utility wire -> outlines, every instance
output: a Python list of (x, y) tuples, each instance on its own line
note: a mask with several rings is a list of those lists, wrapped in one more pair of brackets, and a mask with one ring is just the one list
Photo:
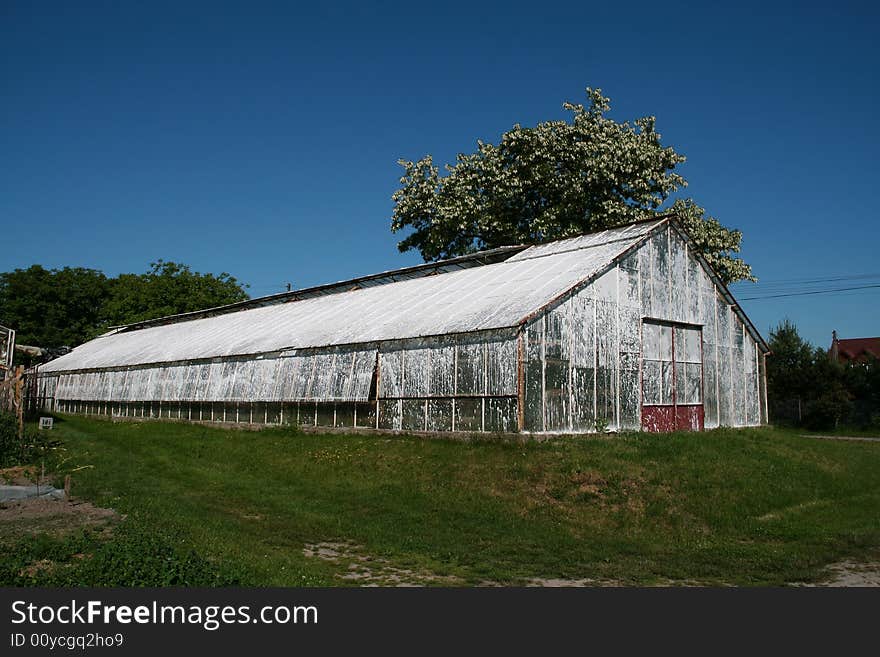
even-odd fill
[(788, 284), (804, 284), (824, 282), (832, 282), (850, 280), (855, 280), (875, 278), (880, 278), (880, 273), (865, 273), (863, 274), (848, 274), (834, 275), (826, 278), (804, 279), (760, 279), (759, 284), (777, 285)]
[(880, 288), (880, 284), (874, 284), (876, 285), (855, 286), (821, 290), (816, 290), (797, 292), (793, 292), (751, 297), (742, 297), (741, 300), (745, 301), (770, 299), (788, 297), (813, 295), (834, 293), (855, 290), (863, 290)]

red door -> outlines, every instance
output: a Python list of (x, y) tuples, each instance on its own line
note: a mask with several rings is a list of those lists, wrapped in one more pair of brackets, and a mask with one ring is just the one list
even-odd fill
[(704, 424), (702, 377), (702, 336), (700, 326), (676, 324), (645, 320), (642, 327), (642, 427), (644, 431), (661, 432), (680, 430), (703, 430)]

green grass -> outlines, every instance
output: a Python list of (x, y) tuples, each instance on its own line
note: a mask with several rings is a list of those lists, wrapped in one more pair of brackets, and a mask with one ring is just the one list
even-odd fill
[(825, 430), (809, 430), (803, 429), (799, 431), (803, 435), (835, 436), (856, 437), (869, 437), (880, 438), (880, 427), (840, 427), (840, 428)]
[[(360, 553), (404, 569), (452, 577), (462, 584), (519, 584), (530, 578), (592, 578), (630, 584), (693, 582), (708, 584), (775, 585), (817, 577), (824, 565), (841, 558), (864, 555), (880, 546), (880, 444), (802, 439), (797, 432), (772, 429), (719, 430), (698, 434), (595, 436), (524, 442), (482, 440), (473, 442), (389, 436), (303, 434), (287, 428), (240, 431), (166, 422), (118, 423), (67, 416), (53, 429), (67, 450), (57, 476), (73, 471), (73, 495), (127, 515), (110, 539), (59, 537), (47, 550), (71, 555), (77, 540), (116, 542), (126, 533), (152, 537), (170, 550), (169, 563), (183, 563), (177, 583), (193, 580), (192, 559), (210, 572), (209, 583), (238, 582), (249, 585), (343, 585), (348, 564), (305, 557), (303, 546), (324, 541), (354, 543)], [(152, 581), (122, 569), (116, 579), (121, 583)], [(5, 555), (15, 554), (12, 538), (1, 540)], [(14, 579), (22, 563), (15, 563), (3, 579)], [(125, 538), (137, 550), (144, 540)]]

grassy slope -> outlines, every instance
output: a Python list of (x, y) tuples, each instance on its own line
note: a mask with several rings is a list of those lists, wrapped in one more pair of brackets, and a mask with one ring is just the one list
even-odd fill
[(286, 429), (235, 431), (171, 423), (126, 424), (71, 417), (55, 425), (70, 456), (60, 473), (85, 465), (95, 466), (74, 472), (74, 494), (131, 515), (130, 521), (175, 534), (212, 562), (235, 565), (248, 585), (340, 585), (336, 574), (344, 568), (302, 555), (303, 544), (347, 539), (401, 567), (422, 568), (475, 583), (486, 580), (515, 584), (529, 577), (607, 578), (631, 584), (683, 580), (711, 583), (774, 584), (814, 577), (824, 563), (880, 546), (880, 444), (814, 440), (776, 429), (721, 430), (700, 434), (644, 435), (575, 438), (523, 443), (484, 441), (469, 443), (404, 437), (305, 435)]

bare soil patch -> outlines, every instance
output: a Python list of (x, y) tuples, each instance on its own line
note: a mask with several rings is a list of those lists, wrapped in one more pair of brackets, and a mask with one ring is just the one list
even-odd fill
[(825, 576), (815, 582), (807, 583), (796, 583), (795, 586), (821, 587), (880, 587), (880, 560), (857, 561), (850, 559), (845, 559), (829, 565), (825, 570)]
[(352, 542), (323, 542), (305, 545), (303, 553), (306, 557), (324, 560), (345, 569), (344, 573), (336, 575), (341, 579), (356, 582), (362, 586), (417, 587), (432, 585), (451, 586), (460, 585), (464, 582), (459, 577), (442, 575), (423, 569), (400, 568), (394, 565), (387, 559), (371, 555), (365, 552), (363, 547)]
[(8, 485), (33, 485), (39, 483), (41, 484), (46, 482), (38, 482), (39, 476), (38, 470), (36, 466), (16, 466), (12, 467), (0, 469), (0, 483)]
[(36, 498), (0, 503), (0, 534), (10, 536), (25, 534), (33, 535), (46, 533), (58, 536), (62, 536), (83, 528), (95, 528), (108, 527), (121, 518), (114, 510), (94, 506), (88, 502), (67, 501)]
[(548, 587), (557, 588), (580, 587), (615, 587), (626, 586), (622, 582), (608, 579), (599, 579), (583, 578), (579, 579), (561, 578), (536, 578), (526, 579), (526, 587)]

